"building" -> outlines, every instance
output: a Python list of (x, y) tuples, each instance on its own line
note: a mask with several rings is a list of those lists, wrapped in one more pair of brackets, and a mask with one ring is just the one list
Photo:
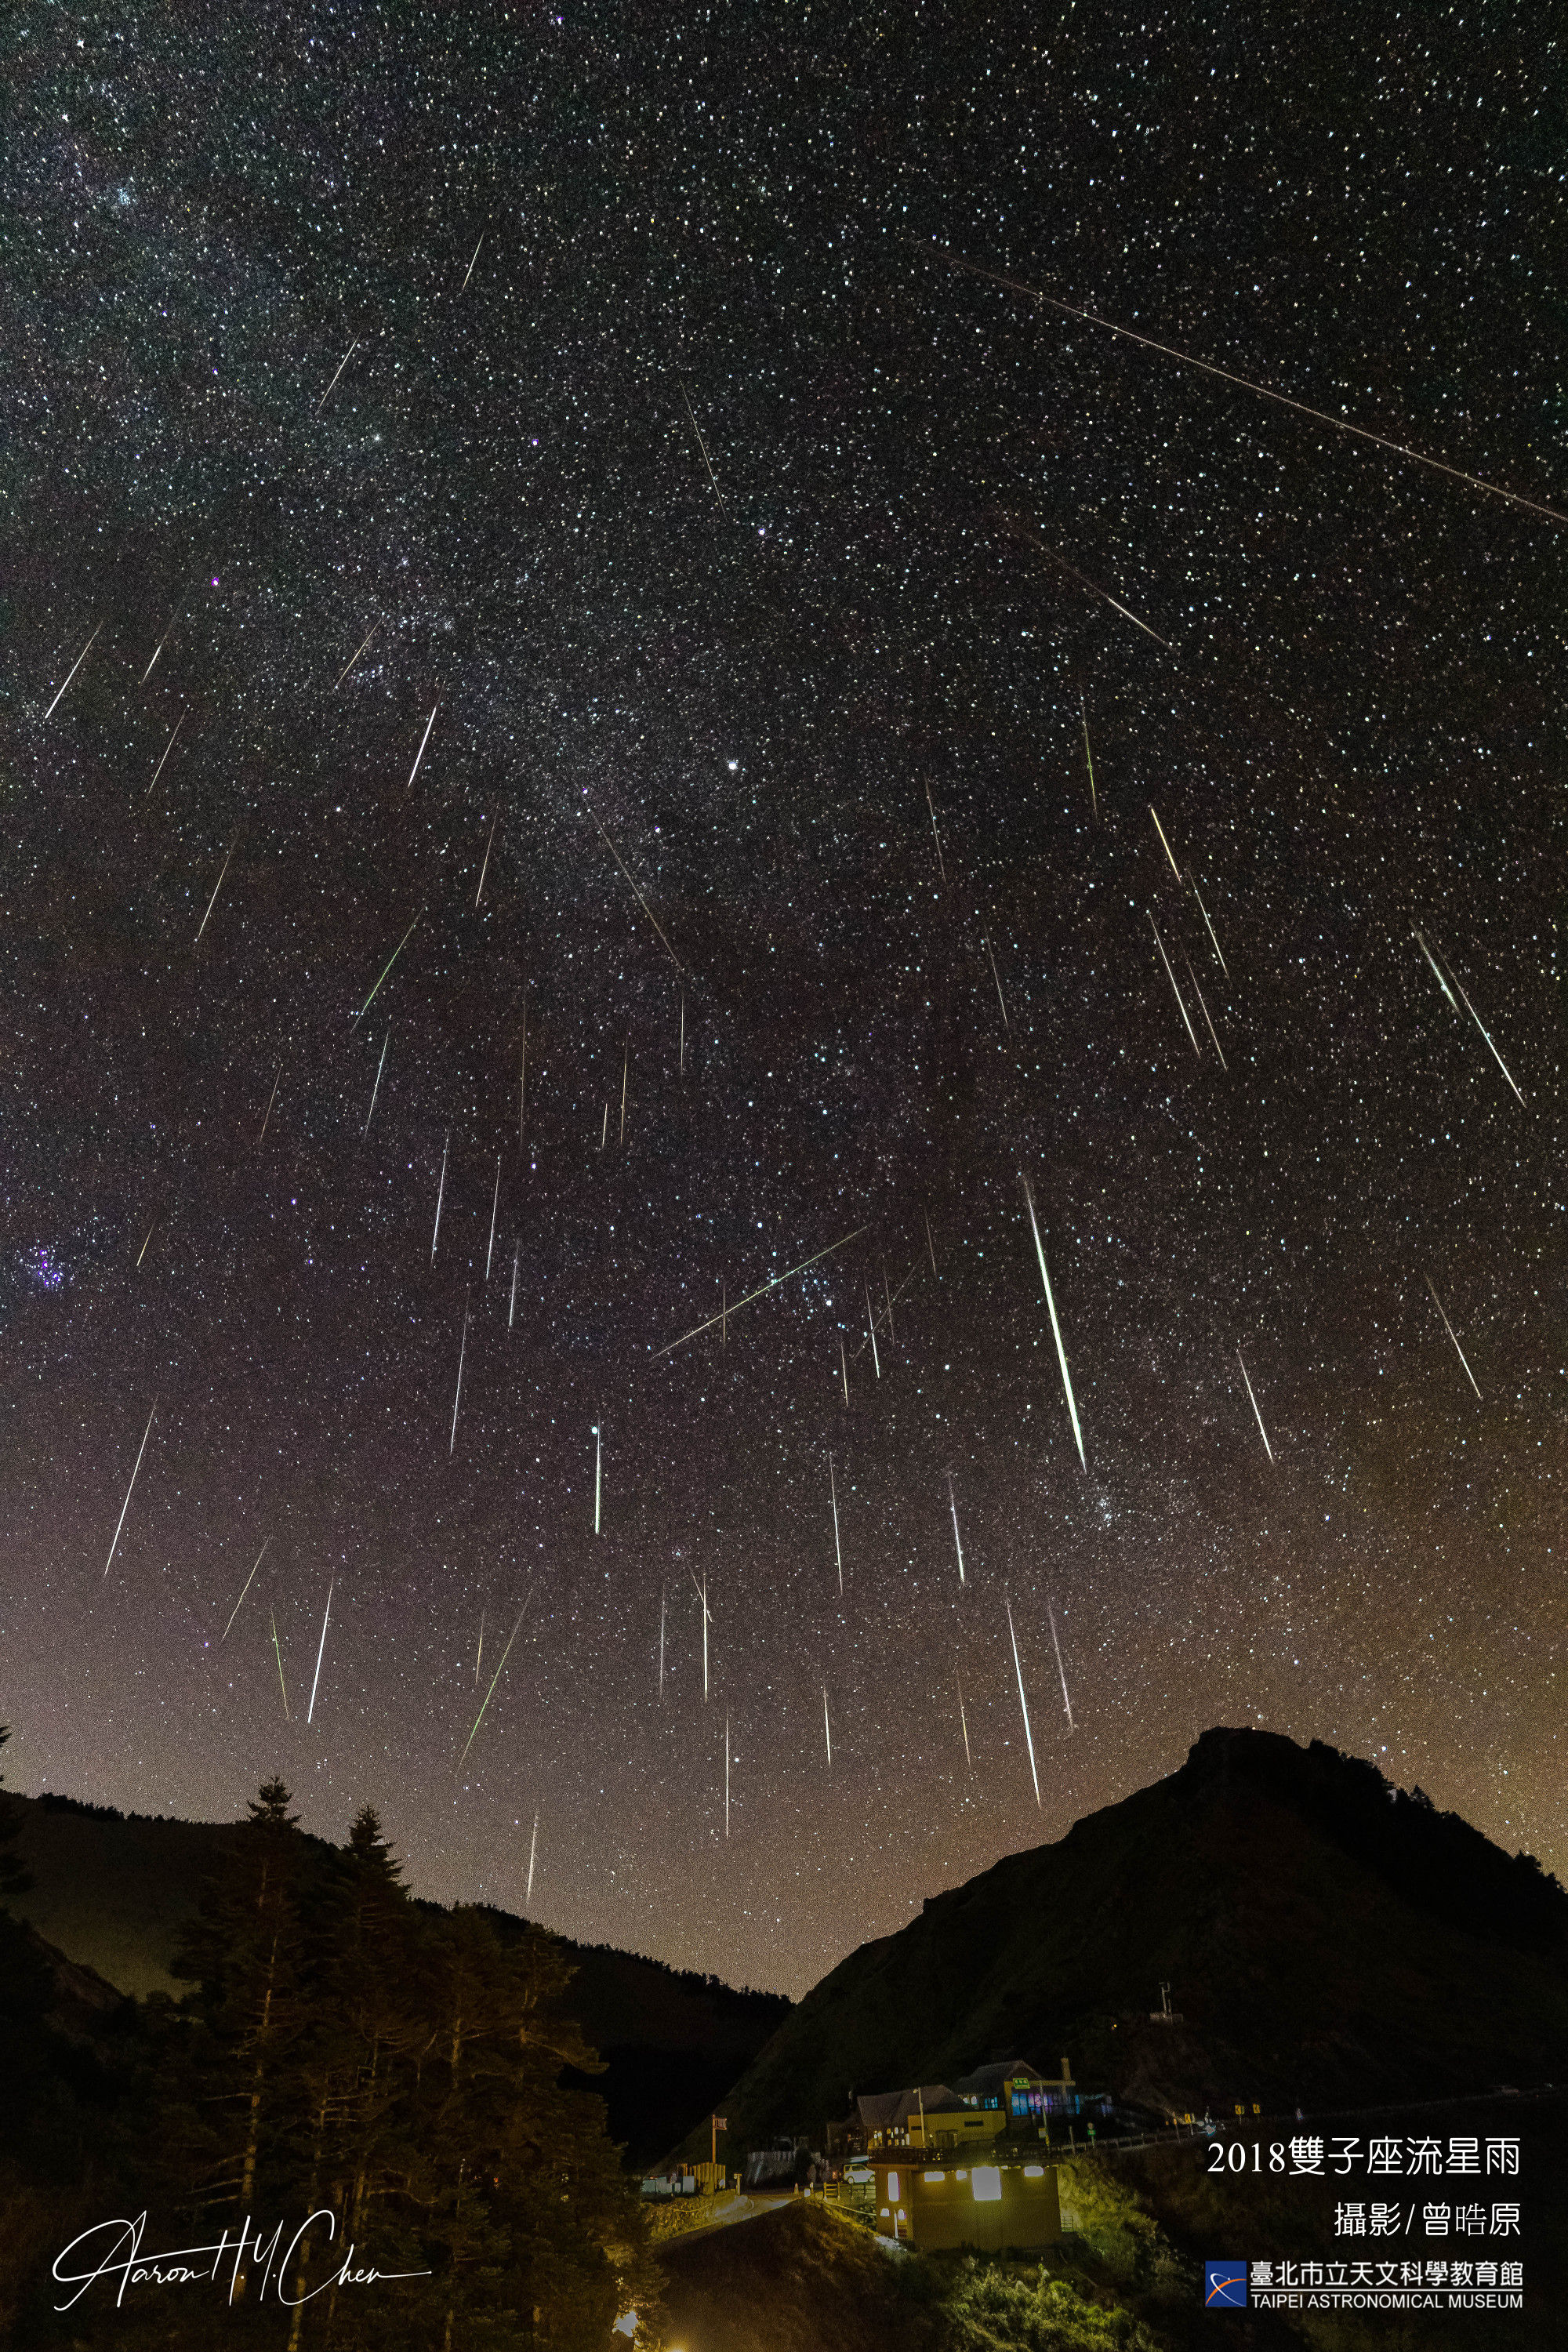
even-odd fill
[(923, 2158), (876, 2154), (850, 2169), (845, 2179), (869, 2199), (870, 2217), (880, 2234), (923, 2248), (972, 2247), (984, 2252), (1052, 2244), (1062, 2233), (1056, 2168), (996, 2149), (994, 2162), (932, 2165)]
[(963, 2105), (1004, 2113), (1013, 2125), (1043, 2125), (1054, 2116), (1075, 2116), (1081, 2112), (1082, 2100), (1070, 2072), (1070, 2063), (1064, 2055), (1060, 2077), (1047, 2078), (1023, 2061), (1016, 2059), (992, 2063), (958, 2080), (953, 2087)]

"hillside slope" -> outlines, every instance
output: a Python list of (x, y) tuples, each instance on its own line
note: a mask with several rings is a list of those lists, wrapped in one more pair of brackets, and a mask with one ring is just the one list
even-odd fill
[[(177, 1999), (189, 1990), (170, 1973), (182, 1930), (199, 1906), (204, 1884), (239, 1832), (238, 1824), (209, 1824), (121, 1813), (65, 1799), (13, 1799), (22, 1823), (16, 1848), (36, 1883), (10, 1906), (59, 1952), (139, 1999), (160, 1991)], [(575, 1973), (565, 2001), (609, 2070), (581, 2083), (606, 2098), (612, 2137), (627, 2144), (634, 2161), (650, 2160), (701, 2117), (789, 2011), (784, 1996), (746, 1991), (613, 1948), (583, 1946), (558, 1938)], [(524, 1922), (485, 1906), (500, 1934), (521, 1933)]]
[[(727, 2097), (733, 2147), (787, 2129), (813, 2132), (847, 2109), (851, 2092), (951, 2079), (994, 2056), (1027, 2056), (1051, 2074), (1066, 2051), (1080, 2083), (1172, 2112), (1258, 2100), (1266, 2109), (1449, 2094), (1568, 2078), (1568, 1896), (1527, 1857), (1510, 1857), (1461, 1821), (1391, 1788), (1372, 1765), (1260, 1731), (1217, 1729), (1203, 1735), (1179, 1772), (1077, 1823), (1061, 1842), (1009, 1857), (972, 1882), (931, 1899), (905, 1929), (853, 1952), (798, 2004)], [(1163, 1979), (1181, 2024), (1151, 2023)]]

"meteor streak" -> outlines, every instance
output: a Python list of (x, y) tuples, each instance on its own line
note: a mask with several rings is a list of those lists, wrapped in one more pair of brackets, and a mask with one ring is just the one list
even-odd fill
[(844, 1581), (838, 1514), (837, 1503), (836, 1478), (832, 1451), (828, 1452), (828, 1463), (830, 1473), (830, 1489), (838, 1579), (841, 1599), (844, 1593)]
[(1157, 832), (1178, 884), (1182, 881), (1183, 877), (1173, 854), (1163, 826), (1152, 803), (1150, 803), (1150, 813), (1155, 824)]
[(655, 930), (679, 971), (684, 970), (671, 945), (643, 895), (631, 877), (613, 842), (584, 796), (584, 804), (601, 836)]
[(145, 1255), (147, 1247), (156, 1228), (156, 1218), (144, 1239), (136, 1263), (139, 1270)]
[(1447, 1333), (1478, 1399), (1481, 1399), (1481, 1393), (1456, 1334), (1430, 1276), (1427, 1275), (1427, 1285)]
[(928, 1250), (933, 1276), (940, 1278), (934, 1250), (934, 1245), (928, 1214), (924, 1214), (924, 1222), (928, 1243)]
[(730, 518), (711, 467), (706, 445), (696, 419), (684, 380), (681, 380), (681, 389), (688, 414), (703, 461), (710, 485), (721, 513), (728, 522)]
[(596, 1443), (595, 1492), (595, 1509), (594, 1530), (596, 1536), (601, 1532), (602, 1479), (602, 1427), (595, 1423), (593, 1430)]
[[(506, 1664), (527, 1610), (531, 1590), (530, 1586), (502, 1655), (469, 1735), (457, 1769), (459, 1773), (477, 1735)], [(531, 1859), (530, 1889), (531, 1885)], [(537, 1814), (535, 1823), (535, 1838), (537, 1834)]]
[(460, 1348), (449, 1443), (449, 1460), (455, 1453), (455, 1436), (458, 1422), (466, 1349), (466, 1339), (469, 1318), (468, 1300), (466, 1295), (464, 1318), (460, 1343)]
[(929, 781), (925, 786), (941, 877), (945, 888), (947, 881), (945, 866)]
[(826, 1686), (823, 1685), (823, 1706), (827, 1764), (830, 1770), (832, 1764), (831, 1735)]
[(1058, 1636), (1052, 1605), (1047, 1598), (1047, 1611), (1064, 1698), (1064, 1704), (1070, 1730), (1076, 1730), (1068, 1694)]
[(375, 1106), (390, 1039), (390, 1026), (384, 1039), (382, 1054), (379, 1062), (363, 1136), (367, 1138)]
[(955, 268), (1013, 290), (1072, 317), (1225, 382), (1247, 390), (1337, 430), (1383, 448), (1398, 457), (1426, 467), (1482, 493), (1560, 523), (1568, 523), (1568, 515), (1470, 474), (1346, 419), (1318, 409), (1263, 384), (1048, 295), (1042, 290), (970, 262), (934, 244), (931, 248)]
[(462, 284), (459, 289), (459, 296), (465, 291), (471, 277), (481, 247), (484, 241), (484, 233), (482, 233), (477, 244)]
[(1092, 761), (1092, 754), (1086, 714), (1079, 706), (1091, 798), (1091, 814), (1098, 818), (1098, 804), (1096, 784)]
[(958, 1567), (961, 1586), (965, 1585), (966, 1581), (953, 1487), (952, 1473), (949, 1472), (947, 1477)]
[(281, 1066), (279, 1065), (275, 1076), (274, 1086), (269, 1097), (258, 1142), (258, 1152), (263, 1142), (280, 1081)]
[(1273, 1464), (1274, 1458), (1268, 1434), (1245, 1363), (1238, 1345), (1237, 1351), (1238, 1362), (1269, 1463)]
[(1174, 650), (1170, 645), (1103, 587), (1080, 571), (1044, 541), (1037, 531), (1019, 518), (1008, 515), (1005, 519), (1016, 535), (1026, 540), (1090, 594), (1101, 600), (1119, 614), (1166, 650)]
[(156, 1396), (128, 1486), (126, 1496), (110, 1549), (103, 1576), (107, 1579), (129, 1508), (132, 1496), (154, 1418), (158, 1401)]
[(524, 1124), (526, 1102), (526, 1051), (527, 1036), (526, 1024), (528, 988), (529, 984), (525, 980), (523, 993), (522, 1021), (520, 1067), (520, 1119), (519, 1140), (520, 1154), (524, 1148)]
[(417, 913), (383, 970), (359, 1013), (353, 1016), (355, 1022), (362, 1018), (374, 999), (420, 919)]
[(725, 1765), (724, 1786), (725, 1822), (725, 1837), (727, 1842), (730, 1834), (730, 1812), (731, 1809), (730, 1790), (731, 1760), (730, 1748), (731, 1728), (730, 1717), (727, 1712), (725, 1721)]
[(476, 1660), (475, 1687), (478, 1685), (482, 1658), (484, 1626), (484, 1613), (482, 1610)]
[(439, 707), (439, 696), (433, 708), (412, 768), (405, 791), (411, 791), (425, 753)]
[(360, 346), (360, 339), (356, 338), (353, 342), (331, 382), (316, 404), (314, 414), (319, 414), (347, 366), (354, 352)]
[(1458, 1013), (1459, 1007), (1447, 978), (1432, 954), (1421, 932), (1416, 929), (1413, 934), (1450, 1005)]
[(659, 1635), (658, 1695), (661, 1704), (662, 1700), (666, 1669), (666, 1649), (668, 1588), (664, 1587), (661, 1591), (661, 1604)]
[(685, 1048), (685, 995), (683, 988), (680, 994), (679, 1010), (679, 1074), (682, 1079), (684, 1076)]
[(236, 844), (232, 844), (226, 854), (214, 889), (192, 947), (198, 945), (220, 891)]
[(1465, 1005), (1506, 1079), (1522, 1106), (1525, 1102), (1525, 1098), (1503, 1061), (1489, 1032), (1481, 1022), (1456, 973), (1455, 984)]
[(496, 831), (499, 822), (499, 809), (493, 821), (490, 835), (487, 842), (487, 846), (478, 887), (475, 904), (477, 909), (482, 898), (483, 888)]
[(1027, 1179), (1024, 1178), (1023, 1182), (1030, 1215), (1036, 1247), (1058, 1353), (1067, 1402), (1082, 1467), (1087, 1467), (1084, 1445), (1061, 1332), (1049, 1280), (1032, 1192)]
[(1037, 1808), (1041, 1808), (1041, 1801), (1037, 1763), (1015, 1627), (1009, 1600), (1005, 1604), (1021, 1705)]
[(43, 716), (46, 721), (50, 718), (72, 680), (85, 660), (103, 625), (100, 622), (91, 635)]
[(1195, 1055), (1201, 1059), (1201, 1052), (1172, 967), (1158, 931), (1152, 909), (1150, 918), (1157, 946)]
[(145, 684), (161, 654), (178, 616), (179, 608), (176, 608), (155, 648), (154, 652), (139, 683)]
[(711, 1620), (708, 1599), (707, 1577), (699, 1586), (693, 1571), (692, 1581), (700, 1601), (702, 1612), (703, 1667), (704, 1702), (708, 1699), (710, 1687), (709, 1631)]
[(965, 1711), (963, 1698), (961, 1678), (955, 1671), (955, 1682), (963, 1742), (967, 1765), (972, 1769), (972, 1759)]
[(868, 1281), (865, 1285), (865, 1290), (868, 1328), (876, 1377), (879, 1380), (879, 1355), (877, 1348), (874, 1318), (871, 1308)]
[(1184, 959), (1187, 965), (1190, 979), (1222, 1068), (1228, 1069), (1208, 1008), (1189, 958), (1184, 950)]
[(226, 1637), (248, 1591), (270, 1541), (268, 1537), (264, 1542), (240, 1595), (234, 1607), (220, 1641), (220, 1644)]
[(844, 1391), (844, 1396), (846, 1410), (849, 1408), (849, 1396), (847, 1368), (847, 1357), (844, 1339), (841, 1334), (840, 1341), (841, 1361), (841, 1371)]
[(1189, 880), (1194, 898), (1200, 908), (1223, 974), (1228, 979), (1228, 970), (1205, 908), (1199, 893), (1194, 876), (1189, 873)]
[(539, 1815), (536, 1810), (533, 1821), (525, 1901), (531, 1901), (536, 1857), (539, 1820)]
[(988, 936), (984, 941), (991, 966), (1004, 1021), (1005, 1030), (1010, 1039), (1010, 1024), (994, 957)]
[(184, 714), (182, 714), (165, 747), (142, 799), (150, 796), (184, 723)]
[(618, 1143), (624, 1145), (629, 1065), (629, 1045), (624, 1049), (623, 1065), (623, 1086), (620, 1108)]
[(449, 1150), (449, 1128), (444, 1144), (443, 1159), (439, 1179), (431, 1250), (431, 1264), (435, 1260), (444, 1195), (444, 1189)]
[(488, 1286), (493, 1255), (497, 1213), (499, 1202), (499, 1189), (500, 1171), (500, 1156), (498, 1152), (495, 1184), (492, 1201), (492, 1216), (488, 1246), (485, 1282)]
[(514, 1264), (509, 1308), (509, 1330), (513, 1327), (515, 1317), (515, 1307), (521, 1251), (521, 1244), (520, 1241), (514, 1245)]
[(280, 1650), (276, 1625), (275, 1611), (271, 1614), (271, 1633), (279, 1675), (280, 1685), (286, 1721), (290, 1720), (287, 1696), (286, 1683), (284, 1679)]
[(369, 645), (380, 626), (379, 619), (372, 627), (353, 655), (334, 682), (333, 691), (337, 690), (350, 673), (360, 656)]
[(307, 1718), (308, 1726), (313, 1721), (313, 1710), (316, 1698), (330, 1616), (330, 1612), (334, 1579), (330, 1580), (310, 1705)]
[[(862, 1226), (763, 1285), (737, 1303), (737, 1310), (858, 1238), (869, 1228)], [(655, 1360), (692, 1339), (727, 1318), (727, 1307), (721, 1318), (711, 1318), (656, 1352)]]

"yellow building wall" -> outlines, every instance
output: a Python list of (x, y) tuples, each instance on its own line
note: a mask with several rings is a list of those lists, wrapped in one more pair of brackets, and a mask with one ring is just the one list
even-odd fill
[(910, 2147), (936, 2147), (950, 2140), (961, 2147), (967, 2143), (984, 2143), (1004, 2134), (1009, 2118), (1002, 2108), (980, 2110), (962, 2108), (954, 2110), (928, 2110), (922, 2119), (918, 2111), (909, 2118), (908, 2136)]
[[(978, 2200), (973, 2196), (973, 2166), (934, 2166), (924, 2160), (916, 2165), (876, 2165), (875, 2223), (880, 2233), (928, 2249), (969, 2246), (984, 2251), (1049, 2245), (1062, 2235), (1058, 2179), (1054, 2167), (998, 2166), (1000, 2196)], [(927, 2177), (940, 2171), (939, 2180)]]

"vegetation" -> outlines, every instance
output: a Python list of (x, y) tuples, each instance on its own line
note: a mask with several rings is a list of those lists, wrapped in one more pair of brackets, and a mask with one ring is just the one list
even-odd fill
[[(264, 1786), (188, 1929), (177, 1964), (188, 1998), (124, 2003), (85, 2032), (61, 2022), (56, 1976), (27, 1930), (0, 1913), (0, 2263), (20, 2343), (188, 2345), (263, 2342), (295, 2351), (421, 2345), (498, 2352), (605, 2346), (620, 2314), (635, 2307), (648, 2343), (658, 2293), (638, 2197), (605, 2133), (602, 2101), (561, 2084), (563, 2069), (591, 2074), (599, 2063), (562, 2004), (569, 1969), (551, 1937), (533, 1928), (504, 1944), (476, 1911), (435, 1912), (410, 1900), (373, 1808), (363, 1808), (340, 1850), (301, 1837), (282, 1783)], [(226, 2305), (232, 2257), (218, 2284), (133, 2290), (118, 2311), (107, 2280), (60, 2317), (49, 2263), (79, 2230), (146, 2207), (148, 2249), (235, 2241), (246, 2215), (283, 2250), (308, 2213), (330, 2211), (279, 2276), (255, 2258), (239, 2263), (233, 2309)], [(352, 2242), (354, 2268), (405, 2275), (373, 2285), (332, 2284)]]

